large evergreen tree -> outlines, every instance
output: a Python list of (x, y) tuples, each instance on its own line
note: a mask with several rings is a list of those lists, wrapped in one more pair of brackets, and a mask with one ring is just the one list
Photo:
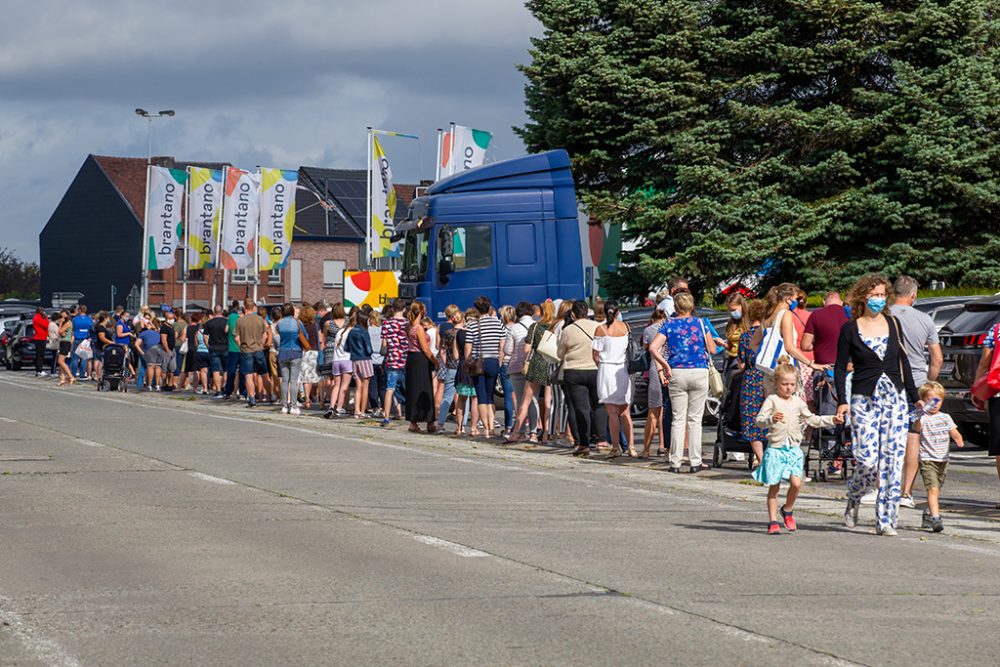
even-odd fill
[(530, 149), (568, 148), (583, 200), (599, 218), (625, 224), (624, 236), (639, 241), (639, 249), (622, 260), (639, 268), (613, 276), (612, 291), (627, 295), (664, 282), (669, 273), (683, 273), (710, 287), (727, 278), (756, 272), (768, 260), (775, 260), (771, 280), (791, 278), (810, 288), (844, 285), (860, 274), (874, 269), (960, 283), (1000, 284), (1000, 188), (997, 181), (1000, 84), (998, 0), (917, 0), (895, 4), (852, 0), (778, 0), (770, 3), (636, 0), (530, 0), (527, 5), (546, 29), (534, 43), (531, 63), (524, 66), (529, 123), (519, 131)]

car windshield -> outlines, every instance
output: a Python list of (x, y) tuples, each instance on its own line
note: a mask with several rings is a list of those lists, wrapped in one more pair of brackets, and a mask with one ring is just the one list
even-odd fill
[(406, 233), (404, 244), (401, 272), (401, 279), (408, 281), (419, 281), (424, 279), (427, 267), (429, 230), (411, 231)]
[(966, 310), (959, 314), (944, 327), (943, 331), (947, 332), (964, 334), (983, 333), (1000, 318), (1000, 304), (978, 304), (974, 306), (966, 306)]

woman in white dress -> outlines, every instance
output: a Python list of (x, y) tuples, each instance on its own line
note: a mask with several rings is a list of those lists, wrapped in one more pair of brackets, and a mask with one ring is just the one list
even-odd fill
[(618, 320), (619, 307), (616, 301), (611, 300), (605, 303), (605, 324), (599, 326), (595, 332), (593, 346), (594, 361), (598, 366), (597, 386), (599, 402), (605, 405), (608, 416), (612, 447), (609, 458), (614, 458), (622, 455), (620, 438), (623, 426), (628, 443), (630, 457), (635, 457), (633, 425), (629, 409), (632, 397), (632, 388), (627, 366), (627, 353), (630, 330), (624, 322)]

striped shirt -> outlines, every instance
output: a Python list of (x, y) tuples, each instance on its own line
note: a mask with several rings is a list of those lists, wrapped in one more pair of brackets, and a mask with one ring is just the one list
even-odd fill
[(498, 318), (490, 316), (483, 316), (469, 322), (467, 340), (471, 340), (473, 348), (473, 354), (484, 359), (499, 357), (500, 342), (506, 337), (506, 329)]
[(920, 447), (919, 456), (922, 461), (936, 461), (940, 462), (949, 460), (950, 439), (950, 431), (957, 427), (950, 415), (940, 412), (932, 414), (927, 414), (921, 417)]

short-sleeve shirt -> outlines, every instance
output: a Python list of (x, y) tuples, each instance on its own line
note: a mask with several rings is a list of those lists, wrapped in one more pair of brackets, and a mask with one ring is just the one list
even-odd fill
[(984, 346), (988, 349), (994, 349), (998, 335), (1000, 332), (1000, 322), (991, 327), (984, 340)]
[(526, 354), (524, 350), (524, 345), (528, 330), (532, 323), (530, 316), (525, 316), (520, 319), (509, 328), (509, 336), (513, 345), (509, 362), (509, 367), (508, 371), (511, 375), (525, 372), (524, 366), (526, 358)]
[(919, 456), (922, 461), (945, 461), (949, 460), (950, 436), (950, 431), (956, 428), (956, 424), (948, 414), (937, 412), (939, 413), (925, 415), (920, 419), (921, 426)]
[(387, 369), (399, 370), (405, 367), (408, 341), (407, 336), (408, 322), (404, 319), (392, 317), (383, 321), (381, 328), (381, 336), (386, 348), (385, 359), (384, 363)]
[(83, 314), (74, 317), (72, 321), (73, 327), (74, 339), (80, 341), (89, 337), (91, 327), (93, 326), (93, 319), (87, 315)]
[(222, 317), (214, 317), (207, 320), (203, 326), (203, 331), (208, 333), (208, 347), (209, 351), (221, 354), (228, 351), (227, 320)]
[(848, 314), (843, 305), (832, 304), (811, 312), (802, 334), (812, 334), (814, 338), (813, 353), (816, 364), (826, 365), (835, 364), (837, 355), (837, 345), (841, 328), (848, 322)]
[(233, 312), (228, 315), (227, 322), (229, 330), (228, 337), (228, 351), (232, 353), (241, 351), (239, 347), (236, 343), (235, 340), (236, 325), (240, 318), (237, 312)]
[(161, 326), (160, 330), (160, 334), (166, 336), (167, 347), (166, 349), (171, 352), (175, 349), (176, 333), (172, 324), (164, 322)]
[(264, 319), (254, 313), (249, 313), (238, 319), (235, 329), (235, 334), (240, 338), (239, 351), (242, 353), (247, 353), (262, 352), (267, 325)]
[(150, 329), (144, 329), (139, 335), (139, 337), (142, 342), (143, 350), (147, 351), (153, 347), (160, 345), (160, 335), (158, 331)]
[(473, 354), (482, 358), (498, 358), (499, 354), (500, 342), (505, 338), (506, 330), (498, 318), (487, 315), (471, 320), (468, 325), (468, 338), (472, 340)]
[(705, 341), (705, 330), (700, 319), (693, 317), (668, 319), (660, 328), (660, 332), (665, 336), (666, 340), (664, 347), (668, 353), (667, 361), (671, 368), (688, 369), (708, 369)]
[(927, 359), (925, 355), (927, 346), (939, 344), (939, 338), (936, 325), (929, 315), (909, 306), (893, 305), (890, 310), (892, 314), (898, 319), (902, 330), (903, 340), (915, 383), (918, 387), (927, 381)]

